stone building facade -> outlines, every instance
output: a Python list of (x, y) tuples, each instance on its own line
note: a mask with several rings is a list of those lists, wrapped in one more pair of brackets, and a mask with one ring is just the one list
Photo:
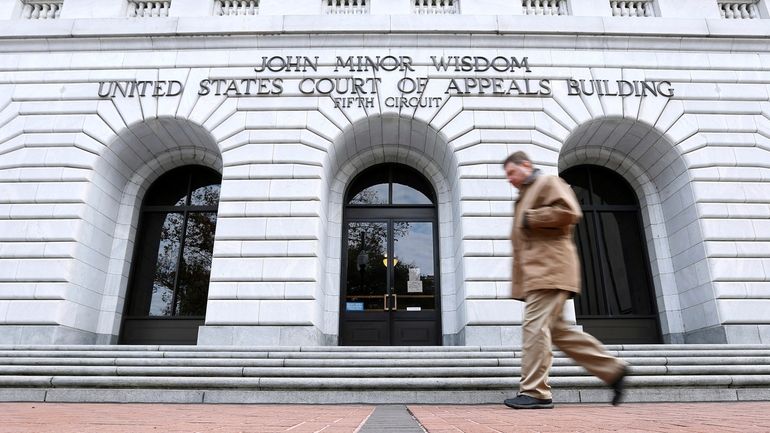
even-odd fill
[[(558, 175), (580, 166), (591, 171), (591, 188), (610, 187), (589, 197), (607, 197), (624, 188), (634, 192), (610, 210), (610, 200), (585, 209), (597, 215), (583, 236), (583, 259), (594, 264), (596, 296), (604, 305), (570, 307), (570, 317), (605, 330), (622, 322), (602, 322), (602, 316), (652, 317), (650, 332), (662, 343), (770, 343), (770, 18), (767, 1), (667, 0), (636, 1), (590, 0), (262, 0), (256, 1), (0, 0), (0, 344), (174, 343), (174, 325), (194, 330), (192, 343), (227, 345), (304, 345), (375, 344), (518, 345), (523, 304), (510, 298), (511, 247), (508, 238), (516, 192), (506, 181), (500, 163), (511, 152), (524, 149), (544, 172)], [(351, 295), (355, 260), (360, 271), (381, 263), (382, 289)], [(382, 234), (381, 251), (363, 253), (352, 233), (364, 219)], [(393, 200), (378, 206), (360, 205), (352, 195), (383, 184)], [(603, 212), (637, 212), (638, 234), (633, 222), (607, 226)], [(398, 205), (395, 190), (402, 187), (428, 201)], [(398, 308), (394, 290), (400, 270), (410, 273)], [(183, 203), (163, 202), (163, 194), (184, 183)], [(161, 233), (149, 234), (151, 215), (167, 215)], [(634, 310), (638, 291), (650, 292), (644, 314)], [(194, 167), (182, 181), (163, 176), (184, 167)], [(380, 310), (374, 325), (356, 321), (370, 310)], [(416, 258), (397, 265), (399, 244)], [(129, 315), (139, 340), (124, 339)], [(194, 296), (200, 298), (187, 316), (181, 302)], [(201, 274), (190, 271), (194, 253), (202, 257)], [(417, 293), (434, 296), (425, 304), (410, 304)], [(205, 227), (210, 238), (197, 238), (190, 227)], [(191, 190), (201, 176), (217, 179)], [(163, 276), (161, 260), (169, 259), (171, 273)], [(396, 244), (401, 229), (413, 237)], [(420, 217), (404, 217), (410, 205)], [(168, 215), (183, 221), (181, 233)], [(138, 263), (149, 256), (149, 269)]]

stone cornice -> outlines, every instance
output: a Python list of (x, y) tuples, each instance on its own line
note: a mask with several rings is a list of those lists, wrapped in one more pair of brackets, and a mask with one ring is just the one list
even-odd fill
[(683, 19), (651, 18), (643, 19), (607, 17), (473, 16), (258, 16), (246, 17), (168, 18), (144, 19), (87, 19), (39, 21), (6, 21), (0, 28), (0, 52), (103, 50), (227, 48), (254, 47), (276, 48), (360, 46), (391, 46), (406, 42), (412, 47), (443, 47), (542, 48), (631, 50), (677, 51), (682, 50), (764, 52), (770, 49), (770, 25), (764, 20), (744, 21), (709, 19)]

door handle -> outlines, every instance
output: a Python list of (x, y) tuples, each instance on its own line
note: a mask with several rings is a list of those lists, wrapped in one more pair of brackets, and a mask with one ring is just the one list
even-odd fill
[[(397, 305), (397, 294), (387, 295), (389, 294), (384, 294), (383, 297), (383, 311), (392, 311), (397, 310), (398, 306)], [(393, 307), (389, 306), (388, 298), (389, 296), (393, 296)]]

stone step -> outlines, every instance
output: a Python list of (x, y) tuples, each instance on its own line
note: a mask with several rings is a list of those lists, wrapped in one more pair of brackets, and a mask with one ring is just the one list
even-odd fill
[[(288, 390), (278, 389), (256, 390), (222, 389), (152, 389), (110, 388), (0, 388), (0, 401), (50, 402), (139, 403), (155, 403), (260, 404), (268, 403), (275, 404), (425, 404), (500, 404), (504, 399), (514, 396), (517, 389), (458, 390), (379, 390), (375, 392), (368, 390)], [(757, 388), (724, 387), (720, 388), (681, 387), (639, 387), (627, 389), (625, 402), (679, 402), (712, 401), (728, 402), (741, 401), (770, 401), (770, 393), (767, 389)], [(582, 403), (607, 404), (612, 396), (610, 390), (599, 388), (576, 388), (562, 387), (553, 389), (554, 400), (558, 405), (566, 403)]]
[[(113, 388), (172, 389), (251, 389), (255, 390), (276, 389), (305, 390), (326, 389), (344, 390), (365, 389), (375, 392), (382, 390), (439, 389), (474, 390), (497, 389), (506, 389), (513, 390), (518, 388), (519, 377), (457, 377), (435, 378), (393, 377), (383, 378), (359, 377), (213, 377), (99, 376), (46, 376), (0, 376), (0, 387), (17, 388)], [(770, 387), (770, 375), (735, 375), (664, 375), (632, 376), (628, 378), (628, 387)], [(553, 377), (550, 382), (553, 387), (559, 388), (590, 387), (605, 388), (605, 384), (593, 376), (570, 376), (568, 377)]]
[[(521, 358), (521, 351), (483, 351), (473, 352), (469, 351), (455, 352), (367, 352), (311, 351), (307, 352), (293, 351), (260, 352), (238, 351), (124, 351), (80, 350), (0, 350), (0, 358), (35, 357), (62, 357), (86, 359), (91, 358), (216, 358), (249, 359), (261, 358), (274, 359), (437, 359), (456, 358), (463, 359), (512, 358)], [(695, 350), (608, 350), (612, 355), (627, 358), (663, 357), (667, 358), (680, 357), (770, 357), (770, 349), (726, 349), (723, 345), (721, 349)], [(554, 357), (566, 357), (564, 353), (555, 350)]]
[[(378, 352), (252, 352), (212, 351), (208, 352), (198, 351), (153, 352), (81, 351), (74, 350), (62, 351), (42, 351), (21, 350), (17, 351), (0, 351), (0, 358), (9, 357), (46, 357), (50, 356), (82, 358), (97, 357), (150, 358), (244, 358), (248, 359), (259, 358), (294, 359), (439, 359), (448, 357), (457, 358), (507, 358), (516, 357), (516, 353), (512, 351), (482, 352), (453, 352), (449, 353), (437, 352), (394, 352), (388, 353)], [(770, 357), (770, 351), (766, 352)]]
[[(315, 403), (495, 403), (516, 393), (520, 374), (521, 347), (296, 347), (126, 346), (0, 346), (0, 401), (94, 401), (262, 403), (298, 402)], [(707, 401), (749, 399), (770, 400), (770, 345), (622, 345), (607, 347), (611, 352), (627, 360), (632, 366), (628, 384), (628, 401)], [(605, 385), (560, 352), (555, 352), (551, 381), (557, 400), (590, 402), (609, 401), (609, 395)]]
[[(427, 367), (515, 367), (521, 365), (521, 358), (488, 358), (474, 359), (452, 358), (430, 359), (328, 359), (228, 358), (113, 358), (41, 357), (0, 357), (0, 366), (22, 365), (39, 366), (127, 366), (192, 367), (301, 367), (305, 368), (322, 367), (377, 367), (381, 368), (402, 367), (422, 368)], [(626, 361), (634, 365), (666, 366), (671, 365), (742, 365), (746, 366), (759, 365), (770, 365), (770, 357), (647, 357), (641, 358), (625, 357)], [(575, 365), (574, 361), (566, 357), (555, 357), (552, 365), (559, 366)]]
[[(373, 377), (396, 378), (501, 377), (518, 377), (521, 373), (520, 367), (428, 367), (419, 369), (404, 367), (383, 368), (379, 367), (361, 368), (357, 367), (335, 368), (325, 367), (317, 368), (269, 367), (154, 367), (76, 366), (24, 366), (0, 366), (0, 376), (134, 376), (175, 377), (179, 376), (192, 377), (275, 377), (298, 378), (307, 377), (368, 378)], [(770, 375), (770, 365), (649, 366), (631, 366), (630, 371), (633, 376), (665, 375)], [(588, 376), (588, 372), (580, 366), (554, 366), (551, 371), (551, 377), (568, 376)]]
[[(408, 352), (504, 352), (521, 352), (521, 346), (208, 346), (186, 345), (0, 345), (0, 351), (53, 351), (150, 352), (322, 352), (381, 352), (385, 353)], [(678, 351), (682, 350), (693, 351), (724, 350), (770, 350), (770, 345), (751, 344), (661, 344), (632, 345), (606, 345), (607, 349), (613, 351)]]

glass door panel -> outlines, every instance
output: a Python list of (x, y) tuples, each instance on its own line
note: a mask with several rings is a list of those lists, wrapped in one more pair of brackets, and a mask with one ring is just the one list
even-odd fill
[(436, 291), (434, 245), (434, 226), (432, 222), (417, 222), (393, 221), (394, 276), (392, 309), (398, 311), (430, 311), (436, 309), (435, 295)]
[(179, 284), (175, 300), (178, 316), (205, 316), (207, 302), (208, 284), (210, 276), (213, 253), (214, 237), (217, 218), (217, 214), (212, 212), (190, 212), (186, 228), (185, 244), (180, 267)]
[(387, 256), (388, 242), (388, 224), (384, 222), (349, 222), (347, 230), (347, 259), (346, 292), (342, 307), (346, 312), (369, 311), (387, 311), (388, 281)]
[(134, 290), (134, 301), (128, 314), (140, 316), (173, 316), (173, 299), (175, 283), (177, 276), (177, 262), (182, 242), (182, 234), (184, 218), (183, 213), (151, 213), (146, 216), (146, 221), (140, 246), (140, 254), (137, 258), (136, 275), (135, 279), (141, 283), (140, 290)]

